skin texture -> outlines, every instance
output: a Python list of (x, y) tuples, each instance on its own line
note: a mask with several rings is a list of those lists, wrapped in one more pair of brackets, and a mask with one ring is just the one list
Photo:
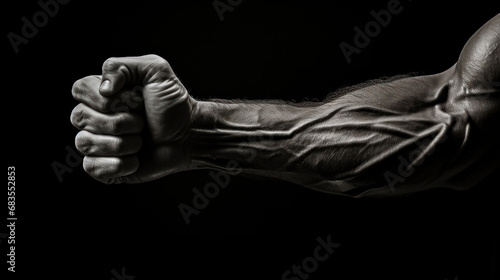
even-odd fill
[[(284, 102), (253, 101), (198, 101), (190, 96), (166, 60), (156, 55), (136, 57), (110, 58), (104, 63), (102, 76), (89, 76), (75, 82), (72, 90), (74, 98), (80, 102), (71, 113), (71, 121), (80, 131), (76, 137), (76, 146), (85, 156), (83, 164), (85, 170), (94, 178), (105, 183), (139, 183), (153, 180), (176, 172), (207, 168), (227, 170), (228, 162), (237, 163), (243, 174), (279, 179), (299, 184), (316, 190), (355, 197), (400, 195), (437, 187), (468, 189), (499, 168), (497, 152), (498, 135), (490, 133), (498, 127), (494, 122), (499, 119), (500, 93), (500, 15), (497, 15), (477, 31), (465, 45), (456, 64), (443, 72), (432, 75), (405, 78), (390, 82), (377, 84), (356, 90), (331, 101), (321, 102), (313, 106), (301, 106)], [(135, 86), (142, 86), (142, 94), (133, 96)], [(116, 105), (121, 102), (128, 105), (117, 111)]]

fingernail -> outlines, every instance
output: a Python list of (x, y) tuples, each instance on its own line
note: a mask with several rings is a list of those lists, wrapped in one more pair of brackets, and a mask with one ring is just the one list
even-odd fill
[(102, 90), (109, 90), (111, 85), (110, 86), (110, 81), (108, 80), (104, 80), (101, 85), (100, 88)]

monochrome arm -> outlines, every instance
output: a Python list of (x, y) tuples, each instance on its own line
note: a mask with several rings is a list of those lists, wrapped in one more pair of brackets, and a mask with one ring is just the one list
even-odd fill
[[(225, 169), (227, 161), (236, 161), (244, 174), (276, 178), (322, 191), (351, 196), (383, 196), (404, 194), (437, 187), (460, 189), (470, 188), (500, 166), (494, 157), (485, 158), (488, 153), (497, 152), (498, 138), (491, 135), (499, 116), (500, 48), (500, 15), (497, 15), (474, 34), (464, 47), (457, 63), (444, 72), (434, 75), (411, 77), (373, 85), (351, 92), (332, 101), (314, 106), (303, 106), (291, 103), (263, 101), (197, 101), (188, 143), (191, 156), (191, 169), (208, 168)], [(490, 98), (477, 98), (485, 95)]]
[[(321, 103), (315, 106), (302, 106), (296, 104), (262, 101), (233, 101), (223, 102), (199, 101), (194, 112), (193, 123), (188, 141), (191, 157), (191, 169), (214, 168), (225, 170), (228, 161), (236, 161), (244, 174), (276, 178), (322, 191), (352, 196), (371, 195), (390, 195), (413, 192), (423, 188), (438, 174), (421, 177), (408, 175), (444, 169), (450, 160), (450, 150), (432, 154), (432, 160), (426, 160), (438, 144), (446, 140), (449, 148), (456, 154), (463, 140), (463, 129), (466, 125), (467, 117), (460, 105), (449, 106), (447, 81), (450, 77), (451, 70), (436, 75), (407, 78), (388, 83), (373, 85), (348, 94), (328, 103)], [(415, 166), (406, 166), (408, 170), (400, 168), (401, 158)]]

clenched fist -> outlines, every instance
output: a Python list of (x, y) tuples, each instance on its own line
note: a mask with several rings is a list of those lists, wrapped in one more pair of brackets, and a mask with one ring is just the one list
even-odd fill
[[(103, 63), (102, 76), (89, 76), (75, 82), (72, 89), (73, 97), (80, 102), (71, 113), (71, 123), (80, 130), (75, 139), (76, 148), (85, 155), (83, 166), (86, 172), (99, 181), (106, 183), (137, 183), (153, 180), (169, 174), (184, 170), (189, 166), (189, 156), (185, 144), (191, 121), (191, 116), (196, 103), (176, 76), (167, 61), (155, 54), (137, 57), (110, 58)], [(117, 106), (117, 100), (124, 100), (126, 96), (128, 105), (127, 110)], [(132, 91), (139, 85), (142, 89), (142, 95), (136, 97)]]

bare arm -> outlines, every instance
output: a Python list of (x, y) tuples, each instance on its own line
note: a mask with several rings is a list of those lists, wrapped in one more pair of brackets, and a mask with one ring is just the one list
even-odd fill
[[(81, 102), (72, 113), (72, 123), (82, 131), (76, 136), (76, 146), (84, 155), (84, 168), (93, 177), (105, 183), (137, 183), (153, 180), (176, 172), (204, 168), (213, 168), (230, 171), (237, 166), (245, 174), (285, 180), (317, 190), (356, 197), (399, 195), (437, 187), (460, 189), (469, 188), (498, 167), (498, 157), (488, 157), (500, 141), (489, 133), (498, 126), (493, 122), (499, 115), (499, 95), (494, 83), (499, 80), (500, 67), (499, 36), (500, 16), (497, 15), (472, 36), (464, 48), (457, 63), (445, 71), (434, 75), (407, 78), (362, 88), (331, 101), (311, 106), (301, 106), (274, 101), (198, 101), (192, 98), (164, 59), (153, 55), (139, 57), (111, 58), (104, 63), (102, 81), (99, 76), (91, 76), (76, 82), (73, 91), (74, 97)], [(114, 112), (112, 97), (121, 95), (126, 88), (138, 84), (143, 86), (143, 113)], [(142, 131), (144, 119), (148, 130)]]
[[(433, 187), (445, 187), (464, 189), (471, 187), (499, 166), (497, 158), (491, 156), (499, 142), (492, 135), (492, 121), (499, 111), (498, 98), (491, 95), (499, 91), (495, 82), (500, 74), (500, 16), (497, 15), (480, 29), (466, 44), (457, 64), (446, 71), (435, 75), (406, 78), (389, 83), (373, 85), (348, 94), (331, 102), (312, 107), (302, 107), (289, 104), (275, 104), (264, 102), (199, 102), (197, 108), (192, 129), (190, 144), (192, 163), (191, 168), (215, 168), (224, 169), (227, 161), (236, 160), (244, 173), (277, 178), (306, 186), (317, 190), (353, 196), (381, 196), (409, 193)], [(479, 94), (493, 98), (478, 99)], [(490, 158), (484, 158), (489, 152)]]
[[(411, 192), (424, 188), (428, 180), (436, 176), (436, 172), (418, 177), (420, 173), (439, 169), (450, 161), (449, 156), (457, 153), (460, 147), (467, 118), (462, 104), (450, 109), (447, 84), (449, 71), (438, 75), (408, 78), (385, 84), (379, 84), (356, 91), (331, 102), (311, 107), (300, 107), (287, 104), (251, 103), (237, 102), (231, 103), (209, 102), (199, 102), (193, 124), (190, 141), (192, 168), (223, 168), (229, 160), (236, 160), (245, 173), (278, 178), (323, 191), (354, 196), (370, 194), (381, 195)], [(445, 141), (453, 150), (434, 154), (432, 160), (427, 158), (439, 143)], [(401, 160), (411, 162), (403, 168), (399, 167)]]

